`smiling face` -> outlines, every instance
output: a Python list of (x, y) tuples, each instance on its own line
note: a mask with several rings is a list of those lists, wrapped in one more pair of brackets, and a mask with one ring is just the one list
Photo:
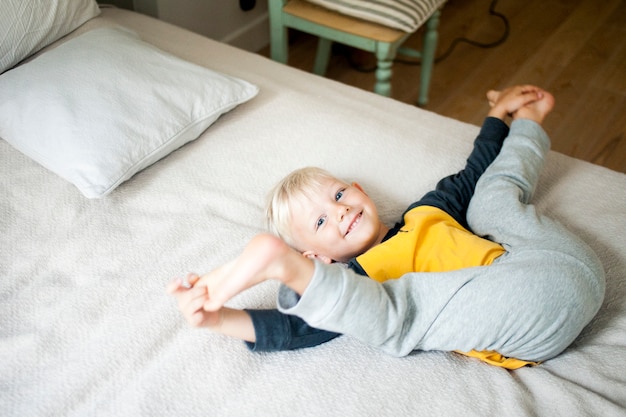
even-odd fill
[(306, 256), (319, 259), (328, 263), (332, 261), (346, 262), (350, 259), (363, 253), (380, 242), (388, 230), (386, 226), (380, 221), (376, 207), (372, 200), (366, 195), (358, 184), (349, 185), (335, 178), (323, 178), (313, 193), (303, 193), (293, 197), (290, 212), (291, 237), (295, 246)]

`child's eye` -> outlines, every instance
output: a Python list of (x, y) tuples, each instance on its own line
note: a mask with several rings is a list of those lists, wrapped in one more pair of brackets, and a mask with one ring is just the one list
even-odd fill
[(318, 229), (324, 224), (325, 220), (325, 218), (324, 217), (320, 217), (317, 221), (316, 225), (316, 229)]
[(338, 191), (335, 197), (335, 201), (339, 201), (343, 195), (344, 191), (343, 189), (339, 191)]

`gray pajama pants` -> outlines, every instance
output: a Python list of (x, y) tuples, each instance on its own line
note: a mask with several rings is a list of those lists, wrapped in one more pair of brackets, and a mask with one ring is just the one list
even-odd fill
[(549, 139), (539, 124), (526, 120), (515, 120), (500, 154), (479, 180), (467, 214), (469, 226), (478, 234), (502, 244), (507, 251), (490, 265), (442, 273), (408, 273), (399, 279), (380, 283), (364, 278), (341, 266), (317, 263), (313, 279), (300, 299), (289, 288), (281, 287), (278, 303), (281, 312), (298, 315), (312, 326), (349, 335), (393, 355), (403, 356), (414, 350), (494, 350), (506, 356), (532, 361), (546, 360), (559, 354), (572, 342), (598, 311), (604, 298), (604, 271), (598, 258), (588, 246), (558, 223), (537, 213), (535, 207), (530, 203), (549, 145)]

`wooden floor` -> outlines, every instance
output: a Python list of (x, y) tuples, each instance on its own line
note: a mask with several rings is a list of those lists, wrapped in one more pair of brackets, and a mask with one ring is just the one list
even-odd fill
[[(435, 64), (429, 103), (425, 108), (437, 113), (475, 124), (481, 124), (488, 108), (483, 94), (489, 89), (524, 83), (536, 84), (552, 92), (556, 98), (556, 108), (543, 124), (553, 140), (553, 150), (626, 173), (626, 0), (499, 0), (494, 9), (507, 17), (510, 25), (510, 35), (502, 45), (491, 48), (479, 48), (460, 42), (449, 56)], [(505, 29), (501, 19), (489, 14), (490, 0), (449, 0), (442, 12), (439, 34), (438, 56), (442, 54), (457, 37), (465, 37), (485, 44), (499, 39)], [(371, 91), (374, 83), (374, 73), (355, 70), (354, 60), (367, 67), (374, 65), (373, 56), (345, 48), (335, 47), (326, 77)], [(414, 105), (418, 95), (418, 66), (395, 63), (393, 79), (393, 98)], [(290, 34), (289, 65), (307, 70), (312, 68), (317, 39), (293, 30)], [(409, 39), (409, 44), (418, 45), (421, 41), (421, 30)], [(269, 47), (259, 52), (268, 57)]]

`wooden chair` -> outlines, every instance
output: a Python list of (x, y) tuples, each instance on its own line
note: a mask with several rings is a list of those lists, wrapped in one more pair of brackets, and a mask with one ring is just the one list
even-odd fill
[(407, 56), (421, 58), (419, 105), (426, 105), (428, 101), (428, 94), (438, 35), (439, 10), (434, 11), (425, 24), (426, 30), (421, 51), (400, 47), (411, 34), (403, 31), (338, 13), (302, 0), (269, 0), (270, 38), (271, 59), (286, 64), (288, 60), (288, 27), (319, 37), (318, 45), (313, 72), (323, 76), (326, 72), (331, 51), (332, 41), (374, 53), (377, 61), (375, 92), (381, 95), (391, 96), (392, 62), (398, 53)]

